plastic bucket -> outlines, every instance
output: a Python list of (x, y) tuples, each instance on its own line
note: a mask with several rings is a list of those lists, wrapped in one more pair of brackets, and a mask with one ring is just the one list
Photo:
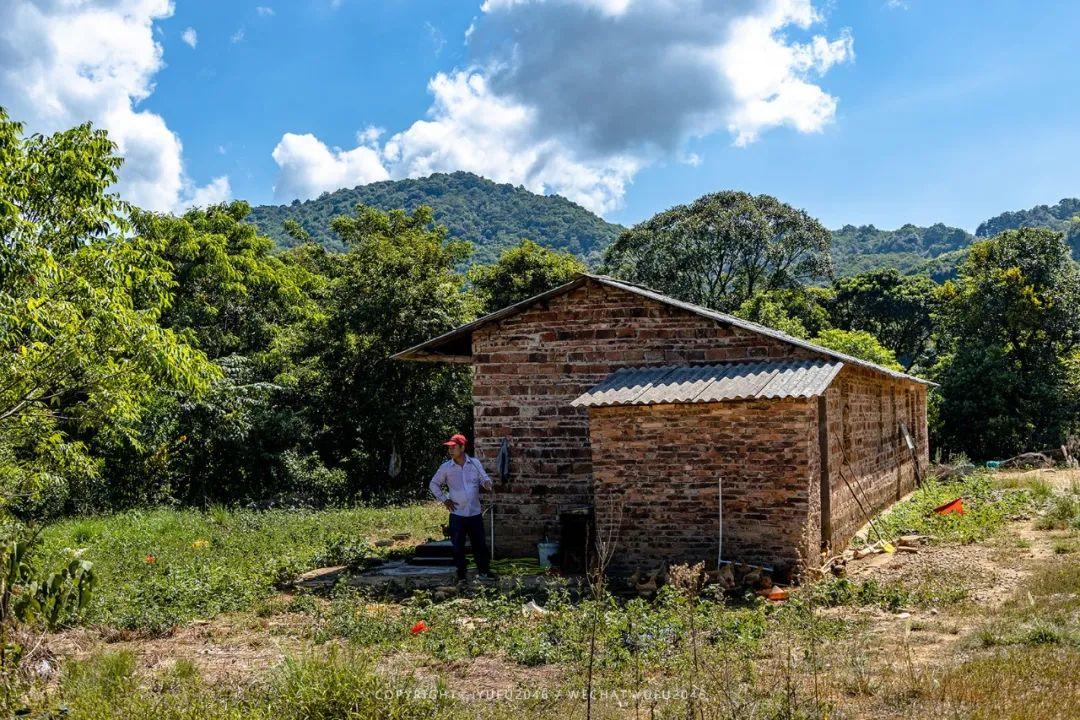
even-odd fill
[(558, 551), (559, 547), (559, 543), (555, 542), (542, 542), (537, 544), (539, 564), (541, 568), (550, 568), (552, 565), (551, 559)]

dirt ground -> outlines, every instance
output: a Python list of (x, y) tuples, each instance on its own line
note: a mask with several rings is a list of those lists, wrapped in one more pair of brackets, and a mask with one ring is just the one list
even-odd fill
[[(971, 651), (965, 641), (999, 607), (1023, 588), (1037, 568), (1054, 555), (1053, 541), (1069, 533), (1036, 530), (1031, 518), (1010, 522), (998, 536), (984, 542), (968, 545), (927, 545), (916, 553), (878, 554), (848, 564), (848, 575), (852, 580), (874, 579), (883, 584), (901, 580), (906, 586), (955, 587), (966, 591), (966, 600), (938, 608), (905, 608), (900, 612), (844, 607), (825, 611), (865, 623), (870, 651), (883, 657), (903, 646), (908, 662), (923, 666), (960, 661)], [(288, 656), (328, 652), (334, 643), (314, 644), (309, 637), (313, 622), (311, 614), (285, 612), (265, 617), (237, 614), (189, 624), (164, 637), (140, 637), (88, 628), (72, 629), (44, 638), (42, 657), (61, 662), (68, 658), (81, 658), (102, 650), (128, 650), (135, 655), (139, 668), (148, 673), (160, 671), (182, 659), (192, 662), (203, 677), (217, 686), (243, 686), (281, 663)], [(439, 674), (458, 694), (508, 692), (517, 688), (550, 686), (560, 681), (567, 669), (556, 666), (524, 667), (498, 657), (484, 657), (447, 664), (399, 653), (382, 658), (380, 666), (386, 673)], [(1059, 490), (1080, 484), (1080, 471), (1032, 471)], [(1024, 480), (1033, 476), (1029, 473), (998, 474), (1000, 479)]]

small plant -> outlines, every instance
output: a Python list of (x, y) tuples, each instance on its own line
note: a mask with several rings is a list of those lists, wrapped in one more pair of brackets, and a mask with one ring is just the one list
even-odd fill
[(1046, 510), (1036, 522), (1036, 528), (1043, 530), (1080, 529), (1080, 495), (1070, 492), (1055, 495)]

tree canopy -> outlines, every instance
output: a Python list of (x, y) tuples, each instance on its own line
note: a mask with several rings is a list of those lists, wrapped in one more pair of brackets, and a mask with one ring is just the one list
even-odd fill
[(170, 305), (172, 278), (159, 241), (129, 232), (128, 208), (109, 190), (121, 161), (105, 133), (84, 125), (49, 136), (22, 137), (22, 128), (0, 111), (0, 351), (5, 359), (0, 365), (0, 501), (10, 510), (27, 512), (44, 498), (66, 497), (69, 479), (93, 479), (100, 471), (100, 461), (88, 454), (78, 435), (132, 436), (151, 396), (165, 391), (198, 397), (218, 374), (202, 352), (159, 321)]
[(663, 212), (623, 233), (606, 251), (604, 261), (606, 272), (650, 287), (683, 300), (725, 311), (734, 310), (759, 292), (796, 287), (815, 278), (830, 276), (832, 272), (829, 254), (830, 234), (818, 221), (770, 196), (727, 191), (704, 196), (692, 203)]
[(475, 265), (468, 270), (467, 276), (482, 300), (485, 312), (492, 312), (541, 293), (570, 281), (574, 276), (587, 271), (585, 264), (572, 254), (550, 250), (529, 240), (525, 240), (518, 245), (503, 251), (497, 262), (489, 265)]
[(1013, 454), (1032, 447), (1055, 446), (1077, 428), (1078, 412), (1075, 363), (1080, 334), (1080, 274), (1060, 233), (1042, 229), (1023, 228), (1004, 232), (972, 246), (956, 281), (945, 284), (939, 316), (946, 350), (935, 372), (941, 385), (937, 433), (945, 447), (979, 458)]

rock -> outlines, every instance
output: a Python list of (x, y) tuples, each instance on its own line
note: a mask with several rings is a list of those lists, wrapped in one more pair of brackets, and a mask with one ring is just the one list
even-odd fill
[(393, 545), (393, 540), (387, 539), (381, 539), (374, 542), (374, 547), (387, 547)]
[(535, 618), (539, 619), (549, 614), (550, 611), (538, 605), (535, 600), (531, 600), (522, 606), (522, 613), (527, 617)]
[(312, 570), (299, 575), (294, 581), (294, 586), (312, 589), (329, 587), (334, 585), (338, 580), (347, 570), (347, 566), (332, 566)]
[(900, 612), (902, 613), (898, 613), (895, 617), (898, 619), (907, 619), (911, 617), (911, 613), (909, 612)]
[(916, 547), (922, 545), (926, 537), (925, 535), (912, 534), (910, 535), (904, 535), (898, 538), (897, 545), (901, 547)]
[(918, 548), (910, 546), (897, 546), (896, 549), (899, 552), (905, 553), (916, 554), (919, 552)]
[(393, 535), (392, 539), (396, 541), (404, 541), (410, 539), (412, 533), (406, 532), (401, 532)]

